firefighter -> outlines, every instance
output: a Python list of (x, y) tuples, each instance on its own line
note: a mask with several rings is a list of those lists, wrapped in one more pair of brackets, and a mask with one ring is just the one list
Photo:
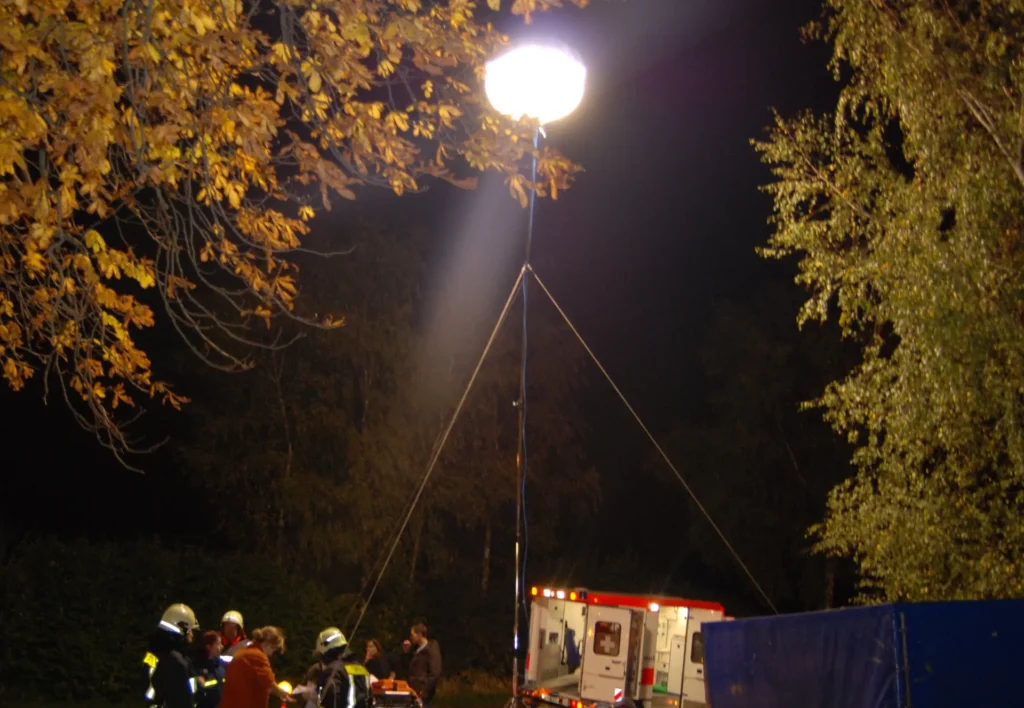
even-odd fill
[(200, 685), (191, 662), (186, 656), (188, 646), (199, 625), (193, 610), (186, 605), (179, 603), (167, 608), (161, 619), (157, 630), (150, 639), (149, 651), (144, 659), (147, 669), (149, 684), (145, 696), (149, 705), (160, 708), (192, 708), (195, 694)]
[(369, 673), (353, 654), (349, 653), (347, 639), (338, 627), (329, 627), (318, 635), (315, 652), (320, 655), (322, 668), (317, 685), (320, 708), (373, 708), (373, 696), (371, 690)]
[(246, 637), (244, 627), (244, 622), (242, 614), (236, 610), (230, 610), (223, 615), (221, 622), (221, 635), (223, 647), (223, 656), (230, 657), (240, 649), (249, 644)]
[(220, 704), (226, 671), (227, 664), (221, 661), (222, 641), (220, 633), (213, 631), (208, 631), (203, 633), (199, 654), (194, 662), (195, 670), (204, 678), (204, 684), (201, 690), (197, 693), (196, 708), (216, 708)]

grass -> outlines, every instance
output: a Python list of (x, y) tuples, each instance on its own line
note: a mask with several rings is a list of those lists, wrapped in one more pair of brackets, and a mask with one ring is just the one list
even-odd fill
[(510, 692), (500, 693), (466, 693), (448, 696), (440, 696), (435, 699), (433, 704), (434, 708), (503, 708), (510, 698)]
[[(502, 708), (510, 696), (506, 693), (493, 693), (487, 694), (463, 693), (454, 695), (440, 696), (435, 699), (432, 708)], [(105, 701), (63, 702), (48, 702), (29, 699), (24, 700), (3, 698), (0, 702), (0, 708), (125, 708), (136, 705), (127, 702), (121, 703), (113, 703)]]
[[(439, 697), (434, 701), (433, 708), (502, 708), (509, 698), (508, 694), (466, 694)], [(104, 701), (64, 702), (57, 703), (51, 702), (41, 702), (30, 699), (22, 700), (6, 699), (0, 699), (0, 708), (124, 708), (135, 705), (127, 702), (121, 703), (112, 703)]]
[[(433, 703), (432, 708), (503, 708), (510, 696), (510, 688), (507, 681), (498, 680), (486, 674), (471, 672), (442, 679), (438, 694)], [(133, 708), (140, 703), (133, 701), (127, 701), (116, 703), (104, 700), (94, 700), (75, 702), (50, 702), (32, 698), (23, 698), (0, 693), (0, 708)]]

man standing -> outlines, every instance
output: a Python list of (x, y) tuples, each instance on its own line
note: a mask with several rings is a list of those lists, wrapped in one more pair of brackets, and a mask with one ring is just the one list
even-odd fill
[(426, 624), (418, 623), (411, 628), (410, 637), (413, 647), (413, 654), (410, 660), (408, 684), (420, 696), (425, 708), (429, 707), (436, 692), (437, 682), (440, 677), (442, 669), (442, 661), (441, 652), (438, 644), (435, 640), (429, 639)]

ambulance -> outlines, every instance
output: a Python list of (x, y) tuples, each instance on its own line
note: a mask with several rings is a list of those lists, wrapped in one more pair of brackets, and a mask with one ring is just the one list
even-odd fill
[(726, 620), (723, 606), (714, 602), (594, 591), (580, 588), (531, 587), (529, 638), (522, 701), (533, 708), (560, 706), (564, 708), (587, 708), (593, 705), (631, 701), (641, 708), (703, 708), (705, 704), (701, 623)]

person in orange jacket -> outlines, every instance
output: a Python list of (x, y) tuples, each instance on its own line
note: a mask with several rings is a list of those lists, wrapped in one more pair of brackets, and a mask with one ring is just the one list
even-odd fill
[(265, 708), (270, 695), (274, 695), (286, 703), (294, 703), (295, 699), (285, 690), (276, 684), (274, 673), (270, 663), (270, 657), (285, 650), (285, 638), (281, 629), (269, 626), (258, 629), (253, 632), (250, 645), (243, 648), (236, 652), (228, 666), (225, 678), (220, 708)]

